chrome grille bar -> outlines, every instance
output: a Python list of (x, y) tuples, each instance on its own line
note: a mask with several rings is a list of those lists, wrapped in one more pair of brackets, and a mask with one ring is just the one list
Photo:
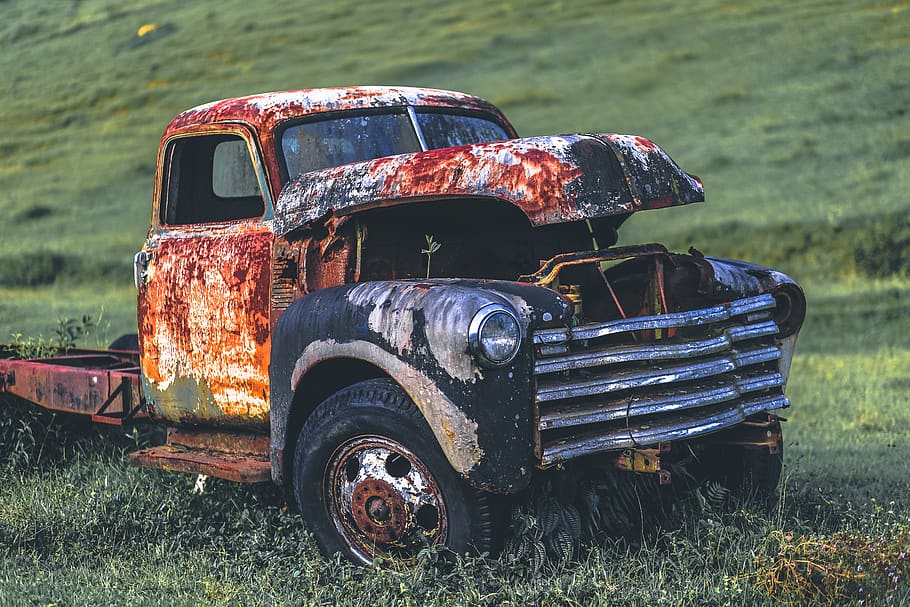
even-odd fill
[(717, 404), (737, 399), (748, 393), (783, 387), (784, 381), (781, 373), (761, 374), (691, 386), (683, 390), (648, 393), (636, 393), (628, 397), (605, 402), (598, 402), (567, 405), (552, 408), (540, 412), (539, 427), (541, 431), (608, 422), (622, 419), (680, 411)]
[(789, 407), (789, 401), (782, 395), (770, 395), (747, 400), (735, 405), (711, 409), (695, 415), (680, 416), (657, 423), (640, 425), (628, 428), (619, 428), (609, 431), (577, 436), (555, 441), (544, 446), (541, 458), (542, 465), (547, 466), (578, 457), (606, 451), (692, 438), (713, 432), (745, 421), (747, 416), (760, 411)]
[(757, 324), (742, 326), (733, 326), (726, 329), (722, 335), (704, 340), (673, 343), (656, 342), (640, 345), (593, 349), (567, 355), (544, 358), (535, 363), (535, 373), (540, 374), (592, 367), (624, 362), (649, 361), (692, 358), (712, 354), (730, 349), (733, 344), (740, 341), (775, 335), (779, 331), (777, 326), (771, 319)]
[(652, 316), (646, 316), (599, 323), (570, 328), (546, 329), (535, 332), (533, 339), (534, 344), (548, 344), (563, 343), (574, 340), (593, 339), (626, 332), (645, 330), (677, 328), (711, 324), (730, 319), (737, 316), (773, 309), (775, 305), (774, 297), (768, 293), (703, 309)]
[(782, 355), (777, 347), (769, 346), (747, 351), (732, 351), (729, 355), (696, 361), (688, 364), (656, 367), (638, 371), (621, 371), (588, 379), (568, 380), (560, 378), (552, 379), (538, 379), (537, 396), (537, 403), (599, 394), (656, 385), (690, 381), (728, 373), (743, 367), (779, 359)]
[[(573, 458), (596, 453), (695, 437), (736, 425), (755, 413), (790, 406), (783, 392), (784, 378), (773, 363), (782, 357), (776, 338), (779, 330), (772, 318), (775, 302), (773, 295), (766, 294), (697, 310), (537, 331), (532, 337), (537, 350), (535, 363), (538, 445), (541, 465), (545, 467)], [(671, 338), (634, 343), (630, 331), (692, 328)]]

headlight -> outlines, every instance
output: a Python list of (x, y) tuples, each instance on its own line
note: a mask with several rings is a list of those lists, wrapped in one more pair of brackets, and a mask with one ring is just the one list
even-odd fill
[(516, 355), (521, 343), (521, 326), (513, 311), (504, 305), (496, 304), (488, 304), (480, 309), (475, 315), (470, 323), (468, 336), (470, 348), (481, 361), (489, 366), (501, 366), (509, 363)]
[(798, 331), (804, 322), (806, 313), (806, 299), (800, 288), (792, 284), (785, 284), (772, 291), (776, 304), (772, 317), (780, 329), (779, 336), (783, 338), (792, 335)]

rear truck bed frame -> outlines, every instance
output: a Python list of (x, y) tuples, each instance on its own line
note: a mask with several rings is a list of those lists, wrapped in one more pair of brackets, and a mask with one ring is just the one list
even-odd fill
[[(16, 347), (0, 344), (0, 395), (9, 394), (51, 411), (90, 417), (92, 422), (113, 426), (121, 426), (149, 420), (147, 404), (143, 396), (140, 383), (138, 351), (83, 349), (68, 349), (57, 355), (39, 358), (20, 358)], [(239, 482), (263, 482), (271, 480), (267, 436), (235, 432), (195, 431), (185, 428), (167, 428), (167, 443), (129, 454), (131, 463), (138, 466), (193, 473), (203, 473)]]

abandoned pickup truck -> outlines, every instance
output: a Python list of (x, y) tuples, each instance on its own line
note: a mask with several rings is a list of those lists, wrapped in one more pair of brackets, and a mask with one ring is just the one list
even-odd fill
[(670, 461), (695, 461), (693, 477), (752, 481), (773, 492), (780, 474), (781, 438), (779, 411), (790, 405), (783, 393), (806, 302), (800, 287), (785, 275), (744, 262), (671, 252), (659, 244), (616, 246), (618, 228), (635, 212), (701, 202), (704, 188), (654, 143), (639, 136), (592, 134), (519, 138), (499, 109), (474, 96), (428, 89), (364, 87), (283, 92), (214, 102), (183, 112), (172, 121), (161, 138), (148, 239), (134, 260), (138, 297), (138, 350), (75, 350), (44, 360), (16, 361), (9, 349), (0, 352), (0, 388), (50, 408), (86, 413), (109, 424), (143, 415), (168, 428), (166, 444), (132, 454), (139, 466), (205, 474), (245, 482), (271, 481), (291, 488), (322, 549), (365, 563), (379, 556), (408, 556), (429, 542), (459, 551), (489, 548), (493, 532), (488, 503), (494, 496), (521, 493), (539, 476), (576, 468), (623, 470), (627, 476), (676, 483)]

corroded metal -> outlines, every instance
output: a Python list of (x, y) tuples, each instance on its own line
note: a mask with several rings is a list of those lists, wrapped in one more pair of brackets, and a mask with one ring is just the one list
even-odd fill
[(539, 374), (587, 368), (625, 362), (676, 360), (703, 356), (731, 349), (732, 345), (737, 342), (763, 337), (772, 336), (778, 333), (778, 326), (770, 319), (753, 324), (728, 327), (720, 335), (703, 339), (687, 341), (661, 342), (639, 345), (629, 345), (588, 349), (580, 353), (568, 355), (544, 358), (535, 362), (535, 373)]
[(726, 303), (702, 309), (659, 315), (639, 317), (601, 323), (595, 323), (564, 329), (542, 330), (534, 333), (533, 340), (535, 344), (549, 344), (560, 343), (570, 340), (578, 340), (595, 339), (627, 332), (661, 328), (688, 327), (723, 321), (740, 315), (770, 310), (775, 306), (774, 298), (769, 293)]
[(583, 402), (547, 408), (540, 416), (539, 427), (541, 431), (578, 426), (583, 426), (631, 418), (657, 415), (734, 401), (751, 392), (762, 392), (768, 390), (782, 389), (784, 383), (782, 375), (759, 370), (736, 378), (702, 382), (690, 385), (684, 390), (666, 390), (623, 397), (605, 401), (599, 399), (595, 402)]
[(145, 247), (152, 257), (146, 270), (147, 280), (139, 292), (139, 329), (143, 379), (149, 407), (157, 419), (169, 422), (267, 428), (269, 404), (270, 308), (269, 304), (272, 278), (272, 233), (266, 226), (242, 224), (204, 230), (182, 227), (177, 233), (165, 232), (153, 235)]
[(771, 345), (739, 351), (731, 349), (729, 355), (694, 361), (690, 363), (677, 365), (653, 365), (641, 370), (591, 374), (594, 377), (584, 377), (574, 380), (559, 378), (547, 380), (539, 378), (536, 400), (540, 403), (579, 397), (587, 397), (625, 390), (700, 380), (741, 370), (748, 366), (778, 360), (781, 356), (779, 350)]
[(541, 455), (541, 465), (548, 466), (579, 457), (607, 451), (681, 440), (687, 440), (736, 426), (755, 413), (780, 409), (789, 406), (789, 401), (782, 395), (768, 395), (743, 400), (733, 405), (714, 407), (696, 414), (680, 415), (660, 420), (644, 422), (625, 428), (619, 428), (586, 436), (575, 435), (546, 444)]
[(340, 539), (364, 562), (371, 562), (375, 557), (391, 553), (397, 556), (411, 555), (428, 544), (444, 544), (448, 534), (446, 505), (440, 487), (423, 462), (404, 446), (388, 438), (377, 436), (363, 436), (339, 447), (328, 464), (327, 477), (329, 485), (327, 509), (339, 530)]
[(161, 445), (130, 454), (130, 462), (136, 466), (196, 474), (203, 474), (237, 482), (249, 483), (270, 481), (270, 466), (267, 458), (241, 453), (227, 453), (218, 451), (195, 449), (188, 449), (175, 445)]
[(661, 244), (644, 244), (619, 247), (601, 250), (559, 254), (545, 261), (537, 271), (532, 274), (519, 276), (518, 280), (549, 288), (557, 281), (560, 272), (571, 266), (584, 265), (607, 262), (636, 257), (663, 255), (669, 255), (668, 250)]
[(660, 471), (660, 451), (657, 449), (629, 449), (621, 452), (615, 463), (615, 467), (635, 472), (643, 472), (648, 473)]
[[(728, 302), (708, 308), (618, 320), (536, 332), (532, 341), (548, 350), (540, 352), (536, 362), (540, 465), (547, 466), (582, 455), (697, 436), (739, 423), (755, 412), (790, 406), (782, 391), (785, 377), (776, 369), (766, 368), (770, 364), (778, 364), (783, 355), (777, 336), (779, 327), (771, 320), (776, 302), (770, 293)], [(691, 335), (629, 344), (636, 331), (659, 329), (668, 333), (685, 329)], [(545, 354), (563, 344), (566, 353)]]
[(81, 349), (71, 349), (65, 354), (44, 358), (19, 360), (15, 350), (0, 347), (0, 391), (15, 395), (51, 410), (97, 417), (96, 421), (118, 425), (130, 419), (141, 419), (147, 416), (140, 396), (139, 381), (138, 356), (132, 353)]
[(501, 124), (511, 136), (515, 136), (514, 130), (499, 110), (488, 102), (477, 97), (450, 91), (404, 87), (380, 87), (362, 86), (342, 88), (312, 89), (269, 93), (216, 101), (187, 110), (174, 118), (164, 132), (162, 143), (173, 136), (194, 133), (205, 127), (242, 123), (249, 126), (255, 133), (262, 151), (265, 169), (269, 176), (269, 190), (273, 198), (277, 198), (282, 188), (280, 163), (276, 153), (276, 129), (287, 121), (325, 113), (414, 106), (421, 107), (448, 108), (458, 111), (482, 112)]
[[(492, 198), (508, 202), (519, 208), (534, 226), (627, 214), (641, 210), (703, 201), (703, 190), (700, 182), (680, 169), (669, 156), (653, 144), (637, 146), (619, 145), (626, 136), (598, 135), (567, 135), (529, 138), (440, 149), (381, 158), (301, 174), (287, 184), (276, 203), (276, 233), (285, 234), (329, 213), (346, 214), (358, 209), (431, 199), (462, 197)], [(650, 173), (635, 169), (645, 166), (654, 168)]]
[(236, 432), (219, 432), (172, 428), (168, 429), (166, 444), (141, 450), (130, 454), (130, 462), (138, 466), (213, 476), (237, 482), (263, 482), (271, 479), (268, 451), (268, 439), (267, 435)]
[(308, 89), (267, 93), (217, 101), (201, 105), (182, 112), (172, 120), (165, 132), (165, 136), (204, 124), (241, 121), (251, 125), (261, 132), (271, 131), (280, 124), (288, 120), (324, 113), (392, 107), (423, 106), (478, 111), (494, 115), (504, 126), (509, 123), (496, 107), (481, 98), (457, 92), (433, 89), (404, 87), (357, 86), (359, 87)]
[(312, 406), (340, 387), (332, 388), (334, 382), (350, 380), (320, 373), (332, 361), (342, 373), (365, 373), (362, 366), (344, 366), (344, 361), (358, 361), (375, 374), (391, 376), (417, 405), (451, 466), (476, 487), (514, 493), (531, 478), (533, 423), (533, 386), (530, 344), (525, 340), (513, 363), (501, 368), (484, 368), (470, 351), (468, 335), (473, 315), (490, 303), (510, 307), (524, 327), (545, 322), (567, 322), (571, 310), (564, 299), (553, 291), (515, 282), (470, 280), (434, 279), (421, 281), (383, 281), (346, 285), (320, 290), (300, 298), (281, 315), (273, 335), (271, 432), (275, 478), (285, 479), (290, 462), (277, 454), (296, 434), (292, 424), (293, 407), (305, 406), (308, 398), (316, 399)]
[(780, 454), (782, 443), (782, 435), (780, 423), (780, 419), (775, 416), (770, 416), (764, 421), (747, 421), (712, 438), (711, 445), (733, 445), (766, 449), (769, 454)]

